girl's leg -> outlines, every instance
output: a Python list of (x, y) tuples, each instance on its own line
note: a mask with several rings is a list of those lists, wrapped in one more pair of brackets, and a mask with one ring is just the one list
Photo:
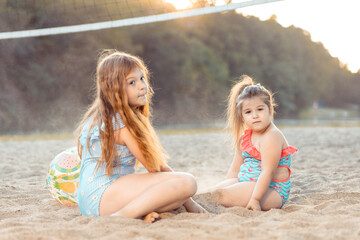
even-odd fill
[[(222, 205), (226, 207), (233, 207), (235, 206), (246, 207), (251, 197), (256, 183), (254, 182), (240, 182), (221, 189), (216, 190), (213, 194), (215, 200)], [(269, 188), (260, 202), (261, 208), (266, 211), (272, 208), (281, 208), (282, 204), (282, 199), (279, 193), (274, 190)]]
[(237, 178), (229, 178), (231, 179), (227, 179), (217, 184), (202, 191), (200, 192), (203, 193), (212, 192), (218, 189), (222, 189), (229, 186), (239, 182)]
[(158, 172), (158, 173), (132, 174), (124, 176), (118, 179), (107, 188), (103, 194), (100, 203), (100, 215), (121, 215), (133, 218), (137, 218), (142, 217), (154, 211), (168, 211), (179, 207), (190, 197), (195, 194), (197, 188), (195, 179), (191, 174), (184, 173)]

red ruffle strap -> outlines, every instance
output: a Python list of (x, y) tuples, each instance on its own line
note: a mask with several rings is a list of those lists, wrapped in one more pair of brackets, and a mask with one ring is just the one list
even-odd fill
[[(259, 151), (254, 147), (252, 146), (251, 142), (251, 138), (252, 130), (250, 129), (246, 129), (242, 137), (241, 147), (242, 151), (246, 152), (256, 159), (261, 160), (261, 155)], [(282, 150), (281, 154), (281, 158), (283, 158), (285, 156), (295, 153), (298, 149), (292, 146), (288, 146), (288, 147)]]
[(252, 146), (251, 142), (251, 138), (252, 130), (250, 129), (246, 129), (242, 137), (241, 148), (243, 152), (246, 152), (255, 158), (261, 160), (261, 155), (259, 151), (254, 147)]
[(288, 147), (282, 150), (281, 154), (281, 158), (283, 158), (285, 156), (290, 155), (298, 151), (298, 149), (290, 145)]

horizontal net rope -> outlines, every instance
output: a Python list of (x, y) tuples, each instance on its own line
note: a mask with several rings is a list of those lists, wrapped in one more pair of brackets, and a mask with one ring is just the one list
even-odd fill
[[(87, 24), (83, 24), (68, 26), (45, 28), (36, 29), (32, 30), (14, 31), (4, 32), (0, 33), (0, 39), (11, 39), (33, 37), (52, 35), (91, 31), (120, 27), (142, 24), (165, 21), (208, 14), (232, 10), (245, 7), (268, 3), (282, 1), (284, 0), (249, 0), (235, 3), (235, 2), (218, 6), (205, 7), (181, 11), (172, 12), (152, 15), (140, 17), (135, 17), (117, 20), (106, 21), (94, 23)], [(94, 4), (97, 1), (93, 0)], [(151, 10), (155, 10), (152, 7)], [(110, 18), (111, 16), (110, 12), (109, 14)]]

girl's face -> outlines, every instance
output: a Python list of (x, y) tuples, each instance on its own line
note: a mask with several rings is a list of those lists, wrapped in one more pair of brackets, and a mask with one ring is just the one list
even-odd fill
[(271, 118), (270, 111), (269, 107), (265, 104), (261, 97), (251, 97), (253, 98), (246, 99), (243, 101), (242, 106), (242, 113), (241, 113), (245, 124), (249, 128), (256, 132), (261, 132), (265, 130), (269, 125), (271, 122)]
[(147, 95), (146, 97), (148, 87), (146, 82), (145, 80), (144, 73), (138, 68), (137, 68), (130, 72), (126, 78), (125, 83), (125, 89), (128, 100), (130, 107), (135, 108), (140, 106), (144, 106), (147, 102)]

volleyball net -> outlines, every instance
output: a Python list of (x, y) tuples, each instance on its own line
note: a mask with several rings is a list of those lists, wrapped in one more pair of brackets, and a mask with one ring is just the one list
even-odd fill
[(10, 39), (34, 37), (90, 31), (150, 23), (164, 21), (232, 10), (240, 8), (284, 0), (230, 0), (226, 1), (206, 0), (189, 1), (191, 4), (189, 8), (181, 10), (176, 9), (171, 3), (173, 1), (157, 0), (59, 0), (55, 1), (51, 0), (0, 0), (0, 21), (5, 23), (4, 18), (7, 24), (0, 24), (0, 39)]

